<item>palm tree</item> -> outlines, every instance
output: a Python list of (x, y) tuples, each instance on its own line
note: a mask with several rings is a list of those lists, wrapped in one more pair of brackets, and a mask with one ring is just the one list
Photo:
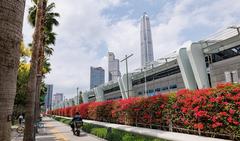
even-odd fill
[[(44, 74), (42, 70), (43, 65), (45, 56), (44, 53), (48, 56), (52, 55), (53, 49), (48, 45), (55, 45), (56, 35), (56, 33), (52, 32), (53, 28), (53, 26), (58, 26), (59, 24), (59, 23), (56, 18), (60, 16), (59, 13), (52, 12), (55, 7), (55, 3), (50, 3), (46, 8), (45, 12), (44, 27), (44, 38), (42, 43), (41, 41), (41, 49), (39, 53), (39, 58), (40, 58), (38, 62), (38, 74), (37, 83), (36, 104), (36, 109), (35, 120), (37, 120), (40, 114), (40, 103), (39, 99), (40, 99), (41, 86), (42, 78)], [(34, 0), (34, 4), (33, 7), (30, 7), (29, 10), (28, 20), (30, 24), (34, 27), (35, 26), (36, 8), (37, 10), (36, 3), (38, 1)]]
[(37, 74), (39, 57), (39, 53), (41, 49), (41, 44), (40, 44), (43, 39), (44, 35), (44, 20), (46, 4), (46, 0), (38, 0), (37, 5), (36, 18), (36, 22), (34, 34), (33, 39), (32, 53), (31, 60), (31, 64), (29, 77), (27, 89), (27, 96), (26, 101), (27, 99), (26, 108), (26, 119), (24, 135), (24, 141), (33, 141), (35, 140), (34, 123), (34, 117), (35, 97), (36, 92)]
[(11, 141), (10, 137), (11, 129), (10, 131), (11, 121), (11, 116), (13, 108), (15, 93), (16, 95), (16, 89), (17, 73), (20, 55), (19, 50), (19, 46), (22, 39), (22, 30), (24, 10), (25, 4), (25, 0), (18, 1), (14, 0), (1, 0), (0, 3), (0, 40), (0, 120), (1, 124), (0, 129), (0, 137), (1, 141)]
[[(46, 55), (51, 55), (53, 50), (49, 45), (51, 44), (55, 44), (56, 37), (55, 39), (56, 34), (52, 31), (54, 25), (58, 25), (59, 24), (55, 17), (59, 17), (59, 14), (57, 13), (52, 12), (55, 5), (56, 4), (52, 3), (51, 4), (47, 6), (47, 0), (43, 0), (43, 5), (42, 24), (43, 32), (39, 41), (39, 46), (37, 63), (36, 83), (31, 83), (36, 85), (35, 86), (35, 90), (34, 94), (35, 98), (28, 104), (32, 105), (32, 101), (35, 101), (35, 105), (32, 107), (35, 107), (34, 111), (35, 112), (31, 111), (32, 115), (30, 116), (32, 116), (29, 121), (29, 127), (31, 127), (31, 129), (33, 129), (32, 125), (33, 121), (32, 122), (33, 118), (36, 123), (40, 114), (40, 97), (42, 81), (43, 73), (42, 69), (44, 64), (45, 57), (44, 56), (44, 52), (48, 54)], [(39, 8), (39, 1), (41, 0), (33, 0), (34, 4), (34, 6), (29, 9), (29, 13), (28, 18), (29, 22), (35, 29), (36, 30), (38, 22), (36, 21)], [(31, 131), (33, 131), (34, 130), (29, 130), (25, 130), (25, 136), (27, 136), (28, 136)], [(28, 140), (27, 137), (26, 137), (26, 140)], [(25, 122), (28, 123), (28, 121)]]
[[(54, 4), (53, 2), (48, 5), (47, 4), (45, 15), (44, 27), (45, 43), (44, 41), (45, 52), (47, 55), (51, 55), (53, 50), (53, 49), (48, 46), (51, 45), (55, 45), (56, 35), (56, 33), (52, 32), (53, 30), (53, 26), (58, 26), (59, 24), (58, 20), (56, 18), (60, 17), (60, 14), (53, 11), (55, 7), (55, 2)], [(36, 8), (37, 0), (33, 0), (34, 4), (33, 7), (30, 7), (29, 10), (28, 20), (30, 24), (32, 27), (36, 27), (35, 26), (36, 13), (37, 7)]]

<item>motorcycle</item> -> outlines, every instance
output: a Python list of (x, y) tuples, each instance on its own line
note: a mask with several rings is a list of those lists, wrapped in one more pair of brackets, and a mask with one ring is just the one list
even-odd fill
[(83, 122), (81, 121), (74, 121), (73, 123), (74, 127), (73, 132), (74, 135), (80, 136), (80, 130), (83, 125)]

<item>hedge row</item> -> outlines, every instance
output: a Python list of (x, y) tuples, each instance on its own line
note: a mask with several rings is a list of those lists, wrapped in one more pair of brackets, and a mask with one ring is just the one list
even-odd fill
[(138, 97), (120, 100), (97, 102), (92, 102), (71, 107), (58, 109), (48, 112), (54, 115), (69, 116), (67, 117), (73, 116), (75, 112), (79, 111), (82, 117), (86, 119), (122, 124), (142, 126), (152, 128), (158, 128), (164, 130), (170, 130), (190, 133), (203, 134), (209, 136), (225, 136), (232, 139), (239, 139), (240, 133), (240, 84), (220, 84), (215, 88), (204, 89), (191, 91), (185, 89), (173, 94), (160, 94), (150, 97)]
[(155, 138), (147, 136), (140, 135), (116, 129), (110, 129), (105, 127), (94, 125), (95, 124), (84, 123), (83, 131), (90, 133), (97, 136), (101, 138), (103, 138), (109, 141), (168, 141), (164, 139)]
[[(94, 135), (101, 138), (105, 139), (109, 141), (166, 141), (168, 140), (157, 138), (155, 138), (147, 136), (140, 135), (124, 131), (116, 129), (110, 129), (109, 131), (109, 128), (101, 126), (88, 123), (84, 123), (82, 129), (82, 130), (86, 132)], [(66, 124), (69, 124), (71, 120), (72, 119), (67, 119), (63, 117), (52, 117), (56, 120), (62, 122)]]

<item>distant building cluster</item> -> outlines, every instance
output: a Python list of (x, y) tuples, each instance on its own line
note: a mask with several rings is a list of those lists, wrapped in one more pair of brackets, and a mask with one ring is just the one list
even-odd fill
[[(175, 92), (180, 89), (186, 88), (192, 90), (196, 89), (213, 87), (220, 83), (228, 82), (233, 83), (240, 83), (240, 41), (239, 34), (240, 27), (231, 27), (218, 32), (207, 39), (195, 42), (185, 47), (181, 47), (167, 56), (158, 59), (154, 61), (152, 37), (151, 32), (150, 21), (148, 16), (145, 12), (141, 18), (140, 35), (141, 66), (141, 68), (127, 74), (121, 74), (119, 64), (119, 60), (115, 58), (114, 52), (108, 52), (108, 82), (105, 83), (105, 70), (101, 67), (90, 67), (90, 90), (83, 92), (82, 97), (83, 102), (85, 103), (93, 101), (102, 101), (116, 99), (123, 99), (131, 97), (144, 96), (152, 96), (158, 94), (163, 94), (171, 92)], [(65, 106), (67, 102), (63, 105)]]
[[(143, 68), (145, 67), (154, 60), (153, 50), (152, 37), (151, 32), (150, 21), (148, 16), (146, 12), (145, 11), (141, 19), (140, 37), (141, 39), (141, 67)], [(108, 80), (111, 81), (117, 81), (119, 77), (121, 77), (120, 67), (119, 64), (119, 60), (115, 58), (115, 56), (113, 52), (109, 52), (108, 55)], [(104, 71), (101, 67), (91, 67), (90, 70), (90, 89), (92, 89), (100, 85), (105, 83), (105, 81), (101, 81), (105, 79), (105, 76), (103, 75)]]
[(83, 93), (82, 97), (84, 102), (95, 101), (100, 101), (123, 98), (122, 99), (139, 96), (152, 96), (160, 93), (165, 94), (163, 93), (173, 92), (185, 88), (194, 90), (195, 89), (213, 87), (220, 83), (226, 82), (235, 83), (240, 83), (240, 43), (239, 34), (240, 27), (236, 26), (232, 26), (217, 33), (206, 39), (195, 42), (185, 47), (181, 47), (176, 51), (168, 51), (172, 53), (167, 56), (158, 59), (154, 61), (152, 37), (151, 33), (150, 20), (147, 14), (145, 12), (141, 19), (140, 30), (141, 68), (128, 74), (120, 75), (119, 66), (119, 62), (111, 51), (108, 55), (109, 59), (108, 63), (109, 75), (109, 82), (103, 84)]
[(55, 94), (54, 95), (53, 104), (55, 105), (61, 103), (64, 99), (63, 93), (57, 93)]

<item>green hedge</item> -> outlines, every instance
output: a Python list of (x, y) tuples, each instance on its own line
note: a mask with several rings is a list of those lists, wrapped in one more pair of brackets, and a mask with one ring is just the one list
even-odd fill
[(60, 117), (54, 116), (56, 117), (52, 117), (56, 120), (62, 122), (66, 124), (68, 124), (72, 121), (69, 119), (68, 119)]
[[(155, 138), (152, 137), (135, 134), (120, 130), (114, 129), (109, 130), (109, 128), (104, 127), (97, 125), (86, 123), (84, 123), (82, 129), (82, 130), (86, 132), (94, 135), (98, 137), (103, 138), (109, 141), (167, 141), (167, 140)], [(64, 123), (67, 124), (72, 120), (61, 117), (56, 117), (58, 116), (54, 117), (52, 117), (56, 120)]]
[(140, 135), (116, 129), (111, 129), (104, 127), (99, 126), (97, 125), (86, 123), (84, 123), (83, 130), (84, 131), (88, 133), (90, 133), (97, 136), (101, 138), (103, 138), (109, 141), (165, 141), (167, 140), (155, 138), (147, 136)]

